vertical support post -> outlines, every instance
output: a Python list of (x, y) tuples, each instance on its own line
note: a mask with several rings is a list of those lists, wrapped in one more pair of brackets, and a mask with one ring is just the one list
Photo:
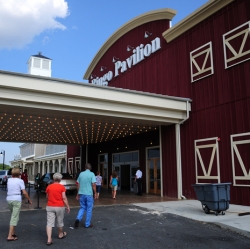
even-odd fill
[(177, 188), (178, 198), (181, 199), (182, 193), (182, 178), (181, 155), (180, 135), (180, 124), (176, 124), (175, 126), (176, 136), (176, 153), (177, 171)]
[(163, 197), (163, 177), (162, 162), (162, 141), (161, 130), (161, 126), (159, 126), (159, 137), (160, 153), (160, 168), (161, 184), (161, 197)]

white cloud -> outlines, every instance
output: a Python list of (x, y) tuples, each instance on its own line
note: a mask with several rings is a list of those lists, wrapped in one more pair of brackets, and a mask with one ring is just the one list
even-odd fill
[(46, 30), (60, 29), (63, 30), (67, 28), (59, 22), (54, 19), (59, 18), (65, 18), (69, 14), (68, 9), (68, 3), (64, 0), (0, 0), (0, 49), (7, 48), (9, 49), (14, 48), (21, 48), (28, 44), (32, 42), (33, 38), (41, 33)]

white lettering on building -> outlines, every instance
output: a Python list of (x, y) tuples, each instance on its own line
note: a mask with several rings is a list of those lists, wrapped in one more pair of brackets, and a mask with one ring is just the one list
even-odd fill
[[(144, 44), (140, 44), (140, 46), (138, 46), (133, 50), (133, 54), (125, 60), (123, 61), (116, 61), (115, 64), (114, 77), (116, 77), (121, 73), (125, 72), (129, 68), (137, 64), (143, 60), (147, 57), (148, 57), (153, 53), (161, 49), (160, 38), (156, 37), (155, 39), (150, 42), (152, 43), (146, 44), (144, 47)], [(100, 85), (107, 86), (109, 81), (111, 81), (113, 77), (113, 73), (114, 72), (110, 71), (109, 72), (103, 75), (103, 77), (98, 77), (92, 80), (91, 83), (94, 84)]]

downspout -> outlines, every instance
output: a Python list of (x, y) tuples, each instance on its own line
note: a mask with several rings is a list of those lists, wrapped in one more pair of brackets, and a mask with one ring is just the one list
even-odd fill
[(176, 151), (177, 169), (177, 179), (178, 195), (178, 199), (179, 197), (182, 199), (186, 199), (186, 198), (182, 193), (182, 170), (181, 153), (181, 146), (180, 125), (184, 123), (188, 118), (189, 120), (189, 101), (186, 102), (187, 106), (186, 110), (187, 110), (186, 118), (179, 123), (175, 125), (176, 131)]

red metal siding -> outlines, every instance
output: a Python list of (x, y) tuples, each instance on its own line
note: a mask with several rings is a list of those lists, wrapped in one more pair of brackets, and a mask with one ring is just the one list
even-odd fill
[[(165, 48), (167, 44), (162, 36), (162, 32), (169, 28), (169, 20), (160, 20), (144, 24), (132, 30), (119, 39), (117, 41), (113, 46), (111, 46), (104, 56), (98, 63), (92, 73), (100, 78), (102, 76), (110, 70), (114, 72), (114, 63), (112, 62), (113, 56), (118, 57), (122, 61), (126, 60), (130, 56), (134, 53), (131, 51), (127, 52), (127, 46), (129, 45), (135, 48), (141, 44), (145, 45), (149, 43), (158, 36), (161, 40), (161, 46)], [(149, 91), (157, 87), (155, 83), (159, 80), (157, 72), (159, 69), (159, 63), (158, 59), (152, 59), (158, 56), (163, 49), (162, 48), (151, 55), (139, 63), (133, 66), (125, 72), (121, 73), (117, 77), (113, 77), (112, 81), (110, 81), (109, 86), (112, 86), (134, 90)], [(152, 32), (152, 35), (145, 39), (144, 36), (145, 31)], [(101, 72), (100, 69), (102, 65), (107, 68), (105, 71)], [(148, 61), (152, 61), (152, 63), (148, 64)], [(145, 86), (145, 82), (147, 82), (147, 86)]]
[(68, 145), (67, 148), (67, 162), (69, 157), (70, 158), (80, 157), (80, 146), (76, 146)]
[[(250, 132), (250, 60), (227, 69), (224, 68), (224, 60), (222, 35), (250, 20), (250, 0), (236, 0), (169, 43), (161, 38), (161, 49), (110, 82), (110, 86), (181, 97), (187, 97), (193, 99), (190, 117), (181, 127), (181, 137), (183, 193), (187, 198), (196, 198), (191, 184), (195, 183), (195, 167), (194, 140), (215, 137), (220, 137), (219, 147), (221, 182), (233, 182), (230, 142), (230, 134)], [(161, 34), (168, 25), (168, 21), (156, 21), (136, 28), (117, 41), (107, 52), (98, 64), (93, 73), (101, 77), (100, 66), (107, 66), (108, 70), (113, 70), (114, 66), (112, 62), (113, 55), (124, 61), (131, 54), (126, 51), (126, 45), (137, 46), (141, 43), (145, 44)], [(176, 181), (176, 162), (174, 140), (174, 127), (165, 127), (162, 132), (162, 147), (164, 152), (163, 161), (164, 195), (176, 197), (177, 192)], [(214, 74), (191, 84), (190, 63), (190, 52), (209, 42), (212, 42), (214, 69)], [(231, 203), (250, 205), (250, 187), (235, 187), (231, 187)], [(143, 33), (147, 30), (154, 34), (147, 39), (143, 39)]]
[(177, 178), (176, 157), (176, 152), (175, 131), (175, 125), (170, 125), (172, 126), (162, 126), (161, 129), (162, 151), (162, 167), (163, 189), (163, 195), (176, 198), (178, 194), (177, 193)]

